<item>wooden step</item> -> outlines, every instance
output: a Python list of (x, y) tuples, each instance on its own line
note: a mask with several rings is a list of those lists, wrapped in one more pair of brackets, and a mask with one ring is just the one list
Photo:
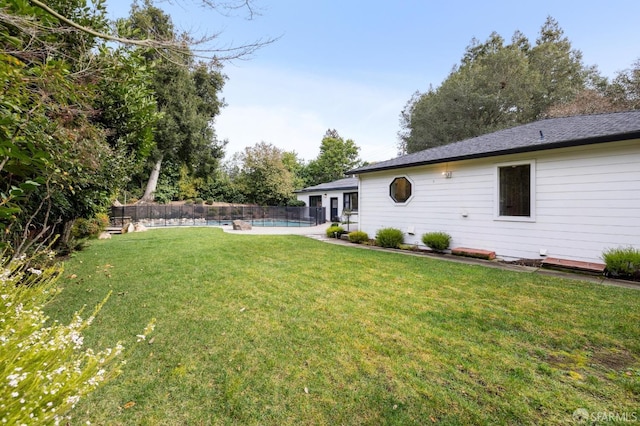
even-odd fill
[(478, 258), (488, 260), (492, 260), (496, 258), (495, 252), (493, 251), (478, 249), (463, 247), (460, 247), (452, 249), (452, 254), (455, 255), (469, 257)]
[(552, 258), (545, 258), (542, 263), (543, 267), (547, 267), (567, 269), (588, 272), (601, 274), (605, 272), (606, 265), (604, 264), (593, 262), (588, 262), (572, 260), (556, 258), (550, 257)]

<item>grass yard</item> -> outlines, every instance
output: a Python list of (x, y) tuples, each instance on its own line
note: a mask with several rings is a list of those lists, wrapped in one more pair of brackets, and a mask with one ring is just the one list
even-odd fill
[[(327, 244), (304, 237), (231, 235), (214, 228), (159, 229), (95, 242), (67, 262), (63, 281), (64, 291), (47, 310), (50, 316), (64, 321), (85, 304), (90, 308), (114, 291), (84, 340), (91, 347), (112, 346), (121, 339), (129, 349), (123, 374), (81, 402), (73, 413), (73, 424), (171, 425), (430, 424), (575, 424), (572, 415), (576, 409), (640, 418), (640, 291), (530, 274), (452, 263), (434, 259)], [(158, 319), (152, 342), (133, 343), (151, 318)]]

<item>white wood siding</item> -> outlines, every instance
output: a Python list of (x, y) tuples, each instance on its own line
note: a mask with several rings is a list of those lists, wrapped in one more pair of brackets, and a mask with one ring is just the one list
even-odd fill
[[(305, 202), (307, 206), (311, 206), (309, 201), (311, 196), (320, 196), (322, 200), (322, 206), (325, 210), (327, 221), (330, 221), (331, 208), (330, 203), (331, 198), (338, 198), (338, 215), (342, 216), (344, 209), (344, 194), (347, 193), (357, 192), (357, 188), (352, 190), (326, 191), (305, 192), (296, 194), (297, 199)], [(356, 211), (351, 219), (351, 220), (356, 222), (357, 213)]]
[[(405, 243), (422, 245), (421, 235), (427, 232), (443, 231), (452, 235), (452, 247), (459, 246), (492, 250), (501, 258), (541, 258), (539, 250), (546, 250), (548, 256), (585, 261), (602, 262), (601, 255), (604, 249), (622, 246), (640, 247), (640, 140), (627, 141), (496, 157), (364, 174), (360, 176), (360, 229), (373, 237), (378, 229), (391, 226), (406, 231), (413, 226), (415, 235), (405, 234)], [(495, 219), (495, 210), (496, 166), (506, 162), (535, 160), (535, 222), (519, 222)], [(407, 176), (413, 183), (413, 199), (405, 205), (396, 205), (389, 196), (389, 185), (396, 176)], [(448, 180), (442, 174), (446, 170), (453, 172)]]

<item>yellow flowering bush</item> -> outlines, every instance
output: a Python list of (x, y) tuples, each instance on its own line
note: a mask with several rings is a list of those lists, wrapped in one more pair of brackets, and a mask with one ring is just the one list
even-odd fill
[(29, 266), (26, 259), (12, 259), (0, 257), (0, 360), (0, 423), (13, 425), (56, 424), (67, 422), (69, 412), (82, 397), (119, 373), (120, 363), (113, 362), (122, 354), (123, 348), (119, 343), (116, 347), (96, 352), (89, 348), (84, 348), (82, 331), (90, 325), (107, 298), (85, 320), (81, 316), (83, 311), (77, 312), (69, 324), (62, 324), (57, 321), (50, 321), (43, 312), (43, 307), (57, 292), (56, 282), (63, 269), (62, 265), (56, 264), (40, 269)]

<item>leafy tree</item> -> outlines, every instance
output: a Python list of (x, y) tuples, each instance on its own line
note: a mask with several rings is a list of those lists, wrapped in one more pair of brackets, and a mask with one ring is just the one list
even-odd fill
[(484, 43), (473, 40), (466, 50), (459, 66), (455, 67), (441, 86), (423, 93), (416, 92), (408, 102), (401, 113), (400, 151), (410, 153), (532, 121), (543, 116), (550, 106), (571, 101), (586, 88), (588, 79), (596, 80), (595, 70), (583, 67), (580, 52), (573, 49), (555, 20), (547, 18), (533, 47), (521, 32), (516, 32), (508, 45), (498, 33), (492, 33)]
[(608, 97), (614, 105), (621, 109), (640, 109), (640, 58), (633, 63), (632, 67), (619, 73), (608, 88)]
[[(209, 71), (219, 67), (222, 61), (245, 57), (275, 39), (267, 39), (241, 45), (225, 44), (221, 46), (219, 42), (220, 33), (196, 38), (185, 35), (176, 38), (172, 31), (143, 32), (141, 27), (126, 28), (131, 21), (123, 20), (116, 24), (117, 34), (111, 34), (104, 8), (105, 1), (69, 0), (29, 0), (28, 2), (14, 1), (0, 9), (0, 42), (8, 41), (5, 46), (21, 39), (28, 40), (30, 60), (56, 57), (60, 53), (74, 68), (75, 76), (88, 77), (90, 81), (105, 87), (99, 88), (110, 97), (109, 89), (117, 97), (128, 91), (127, 103), (139, 103), (138, 107), (123, 106), (115, 99), (105, 99), (105, 104), (96, 106), (103, 113), (98, 120), (104, 127), (111, 146), (117, 145), (117, 150), (135, 157), (127, 166), (129, 176), (132, 169), (138, 166), (154, 145), (147, 125), (138, 113), (150, 107), (154, 99), (146, 96), (144, 83), (152, 79), (128, 78), (120, 70), (118, 83), (128, 88), (117, 93), (118, 85), (108, 85), (109, 65), (98, 64), (97, 69), (106, 73), (99, 77), (93, 77), (84, 70), (94, 71), (97, 63), (93, 54), (97, 42), (113, 41), (124, 47), (125, 53), (119, 51), (115, 56), (131, 59), (131, 63), (121, 68), (135, 68), (139, 71), (149, 71), (153, 67), (139, 67), (140, 62), (130, 47), (143, 48), (149, 64), (152, 58), (170, 58), (178, 65), (194, 68), (193, 59), (188, 47), (196, 47), (199, 58), (210, 57)], [(194, 4), (217, 10), (227, 16), (246, 10), (249, 20), (257, 15), (253, 0), (233, 0), (222, 3), (192, 0)], [(216, 166), (223, 144), (211, 149), (200, 149), (194, 164), (184, 161), (197, 177)], [(118, 114), (137, 115), (138, 123), (144, 126), (131, 129), (132, 122), (118, 128)], [(160, 13), (146, 22), (160, 28), (164, 24)], [(140, 10), (152, 5), (149, 0), (141, 7), (135, 2), (134, 9)], [(220, 86), (221, 74), (217, 71), (208, 73), (214, 76)], [(193, 78), (202, 83), (200, 87), (206, 87), (206, 83), (197, 75)], [(132, 92), (133, 87), (141, 88), (136, 94)], [(6, 50), (20, 52), (20, 48)]]
[(190, 174), (187, 166), (183, 165), (180, 169), (180, 178), (178, 182), (179, 194), (179, 200), (192, 200), (198, 197), (199, 193), (197, 187), (201, 185), (201, 179), (195, 178)]
[[(155, 84), (155, 90), (159, 109), (162, 115), (154, 131), (156, 146), (151, 156), (153, 164), (143, 200), (148, 201), (153, 200), (153, 194), (161, 169), (162, 162), (167, 161), (177, 165), (186, 164), (190, 172), (204, 177), (217, 168), (219, 159), (224, 155), (224, 143), (217, 142), (211, 123), (221, 106), (221, 101), (209, 101), (221, 89), (224, 79), (216, 68), (207, 70), (203, 64), (192, 70), (177, 66), (172, 63), (165, 63), (159, 66)], [(210, 77), (206, 79), (193, 78), (203, 73)]]
[(416, 152), (427, 146), (435, 146), (470, 137), (517, 123), (522, 120), (522, 115), (529, 109), (530, 95), (528, 91), (528, 85), (523, 83), (528, 80), (528, 67), (525, 53), (512, 45), (505, 47), (503, 39), (494, 33), (485, 44), (474, 44), (469, 47), (460, 68), (453, 71), (437, 90), (431, 90), (424, 95), (415, 95), (412, 101), (403, 112), (403, 116), (410, 130), (406, 135), (406, 148), (408, 152)]
[[(190, 173), (205, 175), (217, 167), (219, 158), (223, 156), (224, 143), (219, 143), (216, 139), (211, 123), (224, 103), (217, 97), (224, 83), (224, 77), (220, 71), (221, 65), (217, 62), (206, 64), (194, 61), (193, 56), (187, 48), (178, 53), (169, 51), (147, 50), (142, 54), (154, 69), (152, 86), (161, 116), (154, 129), (155, 147), (151, 154), (151, 167), (145, 191), (141, 201), (152, 201), (160, 175), (163, 161), (167, 161), (179, 166), (185, 165)], [(150, 0), (146, 0), (142, 5), (134, 4), (126, 26), (122, 21), (118, 27), (130, 37), (148, 37), (152, 34), (158, 34), (164, 39), (178, 39), (169, 16), (152, 4)]]
[(562, 117), (578, 115), (612, 112), (620, 110), (605, 93), (592, 89), (584, 89), (576, 95), (572, 101), (553, 105), (545, 112), (545, 116), (550, 117)]
[[(139, 41), (122, 39), (109, 34), (103, 0), (18, 0), (9, 0), (0, 4), (0, 253), (0, 282), (3, 298), (1, 317), (3, 333), (0, 373), (2, 382), (3, 422), (10, 424), (49, 424), (69, 421), (66, 414), (82, 397), (119, 372), (111, 363), (121, 352), (121, 346), (102, 352), (82, 348), (82, 332), (94, 317), (83, 321), (77, 314), (68, 326), (46, 320), (43, 307), (57, 291), (55, 281), (62, 272), (62, 267), (49, 261), (55, 253), (42, 250), (56, 234), (69, 230), (75, 218), (89, 216), (105, 206), (111, 195), (137, 163), (143, 160), (153, 145), (149, 130), (155, 120), (155, 104), (145, 83), (149, 74), (134, 53), (108, 49), (101, 41), (110, 40), (141, 46), (181, 51), (181, 44), (149, 39)], [(232, 57), (256, 50), (255, 44), (244, 50), (232, 50)], [(197, 86), (207, 92), (207, 82)], [(251, 1), (241, 2), (250, 8)]]
[(285, 152), (271, 144), (263, 142), (247, 148), (236, 159), (240, 161), (234, 181), (240, 190), (246, 197), (248, 202), (263, 205), (284, 205), (292, 198), (294, 187), (294, 176), (287, 168), (284, 162)]
[(285, 167), (293, 176), (293, 184), (295, 189), (301, 189), (307, 186), (306, 175), (306, 165), (304, 160), (300, 159), (295, 151), (288, 152), (283, 152), (283, 163)]
[[(94, 54), (95, 39), (87, 33), (76, 33), (63, 22), (42, 8), (31, 6), (36, 2), (10, 1), (0, 6), (0, 190), (0, 284), (3, 301), (1, 311), (3, 340), (0, 355), (3, 361), (0, 371), (3, 422), (10, 424), (52, 424), (68, 421), (65, 416), (82, 397), (118, 373), (118, 366), (110, 364), (121, 352), (120, 344), (114, 351), (99, 352), (82, 348), (82, 330), (89, 326), (93, 317), (83, 321), (77, 313), (68, 326), (46, 320), (43, 307), (57, 293), (56, 280), (62, 273), (62, 266), (51, 261), (55, 253), (43, 249), (51, 244), (54, 235), (69, 230), (75, 218), (92, 215), (103, 206), (114, 186), (123, 177), (123, 153), (107, 144), (106, 129), (94, 121), (98, 81), (105, 75), (102, 61)], [(104, 28), (105, 18), (102, 0), (94, 1), (91, 9), (84, 0), (50, 0), (48, 6), (92, 28)]]
[[(50, 19), (55, 23), (60, 22), (66, 28), (61, 31), (50, 27), (44, 27), (32, 19), (17, 19), (9, 13), (5, 15), (4, 10), (0, 11), (0, 21), (9, 22), (24, 32), (33, 34), (43, 28), (56, 33), (74, 31), (73, 36), (93, 40), (113, 41), (119, 44), (175, 52), (184, 52), (186, 45), (197, 47), (199, 56), (203, 58), (208, 56), (211, 60), (226, 61), (242, 58), (252, 54), (262, 47), (277, 40), (270, 38), (240, 45), (226, 44), (221, 47), (216, 43), (221, 33), (194, 38), (185, 33), (185, 38), (178, 40), (171, 38), (164, 38), (159, 34), (152, 34), (148, 37), (143, 39), (130, 38), (112, 34), (102, 28), (97, 28), (93, 10), (104, 10), (105, 0), (96, 0), (91, 2), (92, 7), (87, 7), (87, 0), (52, 0), (45, 3), (41, 0), (29, 0), (28, 4), (24, 1), (13, 1), (11, 7), (16, 6), (28, 10), (27, 16), (32, 16), (35, 9), (40, 9), (40, 15)], [(240, 10), (248, 11), (247, 19), (252, 19), (257, 15), (253, 0), (231, 0), (223, 2), (217, 2), (209, 0), (193, 0), (192, 2), (209, 9), (215, 10), (225, 16), (230, 16)], [(80, 5), (72, 10), (81, 12), (78, 16), (74, 17), (64, 12), (60, 7), (65, 5), (74, 7)], [(82, 14), (87, 14), (91, 19), (91, 26), (87, 26)], [(73, 43), (69, 46), (72, 50), (74, 46), (84, 44)], [(107, 21), (103, 18), (104, 28)], [(138, 5), (134, 0), (134, 6)]]
[[(0, 193), (0, 244), (12, 243), (17, 255), (33, 243), (42, 244), (45, 239), (59, 233), (65, 236), (75, 218), (92, 215), (108, 204), (113, 192), (124, 184), (150, 153), (156, 154), (153, 127), (157, 124), (156, 99), (151, 96), (151, 88), (163, 87), (151, 78), (156, 69), (152, 58), (167, 57), (177, 61), (174, 66), (188, 64), (188, 79), (194, 86), (183, 92), (195, 99), (184, 110), (184, 116), (209, 116), (187, 129), (190, 133), (186, 141), (173, 149), (167, 161), (186, 165), (195, 177), (208, 176), (217, 166), (224, 144), (212, 141), (211, 116), (216, 115), (221, 103), (215, 98), (224, 80), (219, 71), (220, 63), (196, 64), (185, 46), (215, 38), (195, 40), (175, 37), (167, 19), (164, 31), (153, 31), (140, 36), (143, 25), (133, 28), (141, 38), (110, 34), (103, 0), (51, 0), (46, 2), (31, 0), (5, 2), (0, 9), (0, 79), (3, 89), (0, 96)], [(198, 56), (209, 55), (220, 60), (242, 57), (273, 40), (226, 49), (198, 50)], [(253, 17), (252, 1), (233, 1), (222, 6), (247, 8)], [(105, 45), (106, 40), (122, 43), (118, 49)], [(163, 25), (161, 13), (156, 16), (159, 28)], [(169, 73), (185, 75), (166, 66)], [(125, 20), (116, 28), (124, 32)]]
[(318, 157), (307, 164), (307, 185), (316, 185), (321, 183), (330, 182), (345, 177), (345, 173), (361, 164), (359, 156), (359, 148), (352, 139), (344, 140), (335, 129), (328, 129), (322, 140)]
[[(94, 121), (99, 90), (96, 84), (106, 73), (101, 57), (97, 57), (92, 49), (93, 37), (73, 36), (72, 31), (45, 11), (22, 2), (12, 2), (3, 12), (9, 12), (12, 19), (5, 19), (6, 15), (0, 15), (0, 42), (3, 52), (0, 56), (0, 74), (3, 87), (0, 109), (3, 115), (0, 124), (0, 172), (2, 184), (2, 204), (9, 207), (11, 214), (0, 217), (4, 231), (0, 237), (5, 244), (10, 243), (16, 257), (32, 247), (37, 247), (56, 234), (62, 234), (62, 243), (66, 241), (74, 219), (78, 217), (90, 217), (108, 203), (111, 192), (126, 175), (127, 161), (123, 151), (106, 143), (107, 129)], [(61, 9), (85, 24), (104, 28), (104, 10), (97, 1), (93, 19), (85, 1), (72, 2), (52, 1), (49, 7)]]
[(106, 140), (112, 148), (123, 148), (129, 156), (133, 156), (137, 163), (147, 158), (155, 145), (153, 130), (160, 116), (157, 112), (157, 105), (151, 85), (153, 77), (152, 69), (146, 66), (143, 57), (136, 51), (121, 48), (117, 49), (102, 48), (99, 58), (104, 68), (101, 78), (96, 87), (101, 95), (97, 97), (95, 106), (97, 115), (95, 121), (105, 129)]
[(97, 0), (88, 5), (86, 0), (49, 0), (46, 5), (37, 0), (15, 1), (4, 2), (0, 14), (0, 32), (2, 33), (3, 49), (6, 53), (19, 57), (26, 62), (42, 62), (47, 58), (64, 59), (78, 70), (88, 66), (89, 53), (96, 44), (96, 37), (88, 32), (82, 32), (76, 31), (65, 22), (61, 21), (59, 17), (63, 15), (67, 16), (69, 21), (75, 22), (93, 31), (106, 31), (108, 27), (104, 0)]

